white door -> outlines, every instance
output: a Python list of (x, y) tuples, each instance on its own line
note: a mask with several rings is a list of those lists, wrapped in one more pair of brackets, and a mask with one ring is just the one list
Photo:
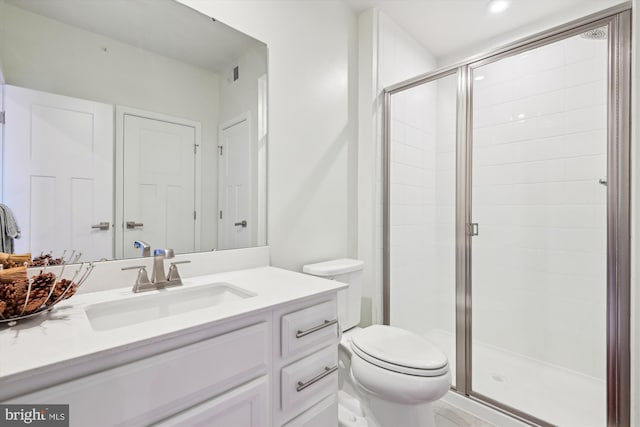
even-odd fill
[(173, 248), (177, 254), (196, 251), (195, 242), (195, 169), (196, 129), (191, 126), (125, 113), (123, 121), (123, 253), (126, 258), (140, 256), (140, 250), (133, 248), (133, 241), (140, 240), (147, 242), (153, 249), (162, 248)]
[(219, 208), (218, 249), (230, 249), (247, 247), (251, 246), (251, 234), (254, 228), (251, 206), (251, 150), (250, 125), (247, 116), (239, 120), (222, 127), (220, 134), (219, 159)]
[(64, 250), (82, 252), (82, 260), (94, 260), (113, 257), (113, 210), (112, 206), (113, 188), (113, 107), (110, 105), (6, 85), (4, 90), (6, 118), (4, 129), (3, 187), (3, 202), (14, 212), (23, 236), (16, 240), (15, 251), (37, 254), (50, 251), (59, 256)]

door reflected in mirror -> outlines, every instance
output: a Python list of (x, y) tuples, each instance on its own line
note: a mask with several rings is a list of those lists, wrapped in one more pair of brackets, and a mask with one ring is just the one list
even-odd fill
[(266, 245), (267, 45), (172, 0), (0, 0), (0, 81), (6, 121), (2, 134), (2, 203), (11, 208), (22, 234), (14, 242), (15, 252), (66, 254), (73, 250), (82, 253), (81, 261), (143, 256), (133, 242), (139, 241), (153, 248), (173, 248), (178, 253)]

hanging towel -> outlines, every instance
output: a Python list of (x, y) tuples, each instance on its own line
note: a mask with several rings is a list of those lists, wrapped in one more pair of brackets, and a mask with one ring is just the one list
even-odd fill
[(9, 207), (3, 204), (0, 204), (0, 251), (7, 253), (14, 253), (14, 239), (19, 238), (20, 236), (20, 230), (13, 214)]

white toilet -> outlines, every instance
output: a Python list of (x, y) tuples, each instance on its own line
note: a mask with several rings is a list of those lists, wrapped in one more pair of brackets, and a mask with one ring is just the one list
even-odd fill
[(341, 259), (303, 266), (303, 272), (321, 277), (333, 279), (349, 284), (349, 288), (338, 293), (338, 319), (344, 333), (340, 343), (339, 399), (340, 403), (339, 421), (341, 427), (414, 427), (428, 427), (434, 425), (432, 403), (445, 395), (449, 388), (451, 379), (446, 355), (418, 334), (391, 326), (373, 325), (363, 329), (356, 326), (360, 321), (363, 261), (350, 259)]

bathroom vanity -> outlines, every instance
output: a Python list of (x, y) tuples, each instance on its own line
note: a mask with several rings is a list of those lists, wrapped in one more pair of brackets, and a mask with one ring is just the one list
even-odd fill
[(77, 295), (60, 305), (52, 312), (20, 323), (14, 327), (0, 326), (0, 399), (3, 403), (70, 404), (70, 426), (132, 426), (147, 425), (170, 426), (284, 426), (337, 425), (337, 291), (347, 285), (264, 265), (238, 270), (187, 277), (182, 287), (132, 294), (130, 286)]

